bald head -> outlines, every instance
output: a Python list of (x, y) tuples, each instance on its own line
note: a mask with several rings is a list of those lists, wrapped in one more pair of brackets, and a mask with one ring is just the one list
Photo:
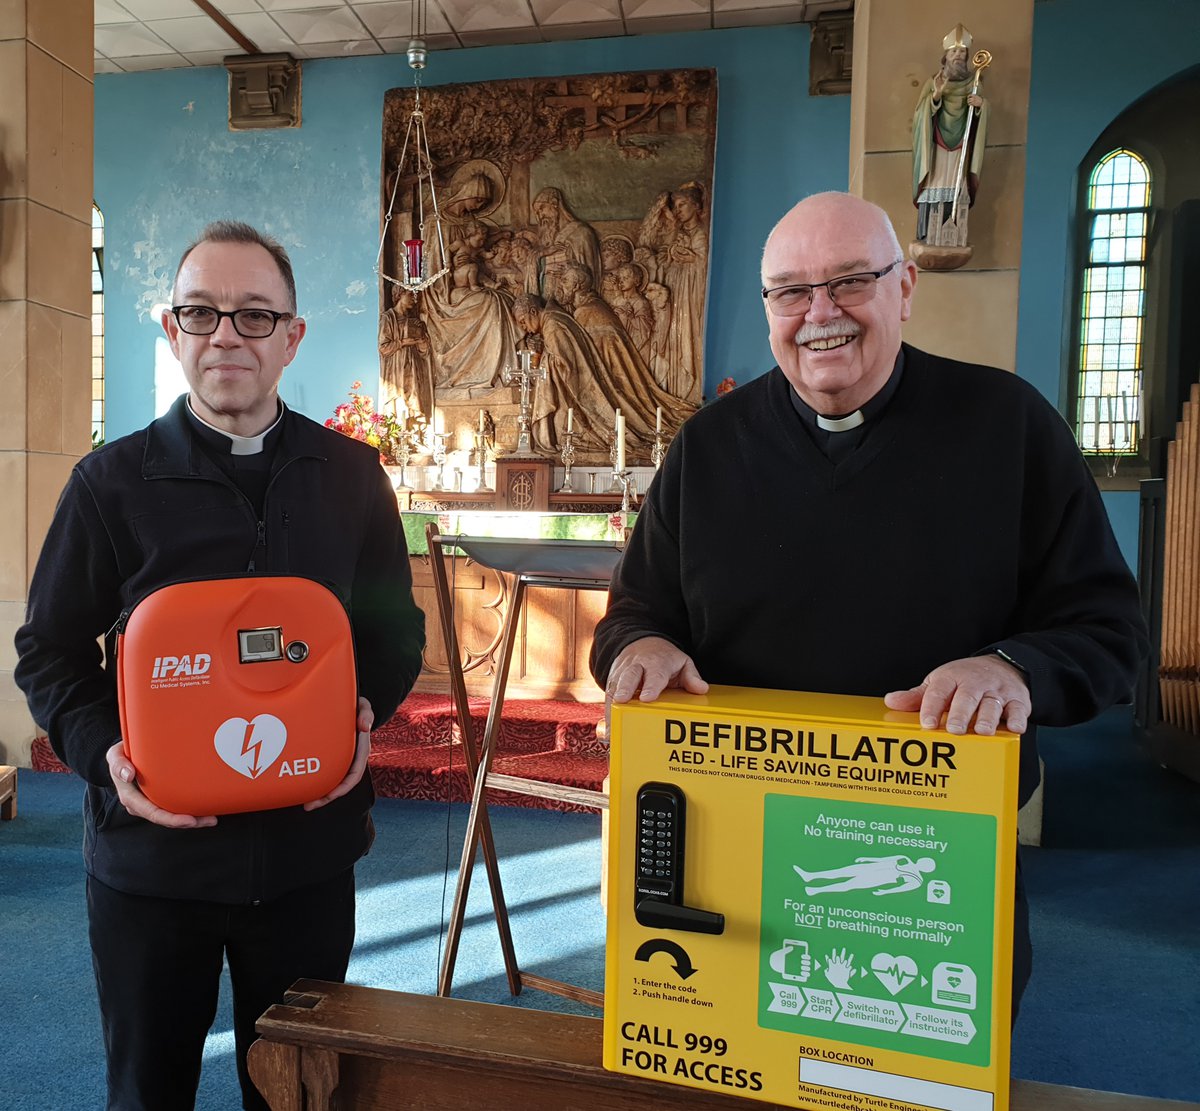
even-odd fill
[(888, 214), (881, 207), (852, 194), (832, 191), (811, 195), (794, 206), (773, 228), (764, 246), (762, 266), (763, 285), (766, 289), (792, 279), (767, 268), (779, 265), (775, 258), (781, 250), (780, 244), (807, 243), (814, 239), (830, 238), (847, 242), (869, 240), (877, 244), (880, 252), (889, 256), (888, 261), (904, 257), (902, 250)]
[(832, 279), (855, 274), (882, 275), (872, 282), (870, 299), (853, 305), (835, 304), (826, 287), (814, 289), (808, 310), (794, 316), (766, 307), (772, 350), (783, 372), (804, 401), (821, 414), (835, 416), (853, 412), (877, 393), (888, 380), (900, 349), (900, 325), (909, 318), (917, 268), (905, 258), (890, 220), (882, 208), (850, 194), (829, 192), (812, 195), (793, 207), (771, 231), (762, 254), (762, 280), (764, 289), (793, 285), (823, 286)]

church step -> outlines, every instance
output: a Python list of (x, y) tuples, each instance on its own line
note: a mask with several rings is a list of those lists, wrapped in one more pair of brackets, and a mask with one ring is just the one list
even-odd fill
[[(373, 753), (371, 764), (372, 775), (377, 794), (383, 797), (445, 802), (449, 791), (449, 802), (470, 802), (473, 785), (466, 773), (465, 765), (457, 758), (450, 764), (443, 749), (440, 763), (435, 749), (408, 749), (386, 763), (377, 763)], [(497, 773), (590, 790), (600, 790), (608, 770), (607, 758), (555, 752), (536, 754), (500, 756), (493, 761), (492, 770)], [(487, 800), (489, 806), (499, 805), (573, 812), (596, 812), (590, 808), (563, 801), (488, 788)]]
[[(509, 699), (504, 702), (497, 753), (568, 752), (599, 757), (607, 757), (607, 744), (603, 737), (603, 704), (548, 700)], [(451, 699), (446, 695), (413, 692), (390, 720), (375, 732), (373, 747), (377, 749), (389, 745), (412, 747), (461, 740), (461, 730), (453, 713)], [(468, 701), (476, 739), (481, 739), (485, 728), (490, 701), (485, 698), (472, 698)]]

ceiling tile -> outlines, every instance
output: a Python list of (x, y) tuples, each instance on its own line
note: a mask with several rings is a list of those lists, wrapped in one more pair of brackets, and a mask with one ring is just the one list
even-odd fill
[(296, 10), (326, 8), (331, 7), (330, 0), (259, 0), (260, 6), (265, 10), (273, 13), (288, 10)]
[(372, 39), (366, 38), (354, 41), (318, 43), (307, 45), (298, 45), (296, 49), (297, 56), (310, 59), (383, 54), (382, 48)]
[(412, 31), (412, 4), (405, 2), (388, 2), (382, 3), (357, 4), (353, 6), (356, 13), (367, 28), (376, 38), (409, 36)]
[[(535, 26), (526, 0), (498, 0), (484, 5), (473, 0), (439, 0), (449, 25), (457, 32), (471, 31), (476, 32), (507, 28), (529, 28)], [(505, 41), (529, 41), (506, 39)]]
[(198, 67), (223, 65), (224, 58), (232, 52), (225, 50), (223, 51), (202, 51), (196, 52), (188, 51), (184, 52), (184, 57), (194, 66)]
[(701, 14), (707, 19), (710, 14), (710, 5), (708, 0), (624, 0), (623, 6), (626, 19), (688, 14)]
[[(667, 33), (751, 25), (779, 25), (812, 20), (827, 12), (852, 12), (855, 0), (418, 0), (427, 5), (425, 40), (431, 51), (614, 36)], [(287, 52), (310, 58), (384, 53), (404, 56), (411, 32), (412, 0), (210, 0), (263, 53)], [(196, 0), (94, 0), (96, 73), (214, 64), (239, 46), (225, 36), (218, 23), (197, 12)], [(400, 61), (399, 80), (411, 74)]]
[[(406, 0), (390, 0), (384, 3), (362, 3), (353, 5), (353, 9), (376, 38), (404, 38), (406, 44), (411, 36), (411, 4)], [(440, 10), (432, 7), (427, 10), (425, 41), (429, 44), (435, 36), (449, 34), (450, 28)]]
[(133, 19), (132, 15), (115, 0), (94, 0), (94, 24), (100, 25), (112, 23), (127, 23)]
[(357, 41), (368, 37), (368, 33), (361, 22), (350, 9), (343, 7), (295, 11), (279, 11), (273, 13), (274, 18), (298, 44)]
[(510, 45), (541, 42), (543, 38), (539, 29), (532, 23), (527, 26), (519, 27), (497, 28), (459, 32), (459, 37), (464, 47), (480, 47), (498, 45)]
[[(798, 20), (803, 14), (803, 5), (795, 0), (712, 0), (712, 5), (715, 16), (717, 12), (729, 10), (764, 10), (771, 14), (776, 14), (781, 16), (794, 15)], [(785, 13), (780, 9), (791, 9)]]
[(717, 29), (740, 27), (774, 25), (801, 22), (799, 9), (792, 13), (786, 13), (778, 8), (747, 8), (714, 12), (713, 25)]
[(168, 53), (167, 44), (140, 24), (132, 24), (110, 25), (96, 28), (94, 45), (96, 50), (113, 59), (121, 59), (134, 56), (148, 56)]
[(132, 57), (126, 57), (115, 59), (126, 72), (133, 72), (179, 68), (187, 68), (188, 64), (182, 55), (173, 52), (169, 54), (147, 55)]
[(620, 23), (622, 15), (619, 0), (531, 0), (535, 18), (540, 25), (555, 24), (581, 24), (615, 20)]
[(196, 16), (200, 14), (193, 0), (120, 0), (121, 5), (129, 10), (137, 19), (145, 21), (182, 17)]
[(144, 25), (158, 35), (172, 47), (181, 52), (217, 50), (223, 50), (228, 53), (241, 50), (240, 45), (206, 15), (191, 18), (155, 20)]
[(262, 9), (257, 0), (212, 0), (213, 6), (226, 15), (235, 15), (249, 13), (260, 13)]
[(288, 34), (267, 13), (239, 14), (230, 17), (235, 26), (263, 53), (290, 52), (294, 49), (295, 44)]
[(630, 33), (639, 34), (652, 34), (711, 29), (711, 17), (708, 12), (700, 13), (652, 16), (645, 18), (626, 16), (626, 25)]
[(541, 34), (547, 41), (563, 41), (589, 38), (622, 37), (625, 33), (624, 23), (620, 20), (605, 20), (579, 23), (544, 23), (541, 28)]
[(852, 13), (854, 6), (854, 0), (800, 0), (803, 11), (803, 20), (813, 22), (823, 13), (833, 12)]

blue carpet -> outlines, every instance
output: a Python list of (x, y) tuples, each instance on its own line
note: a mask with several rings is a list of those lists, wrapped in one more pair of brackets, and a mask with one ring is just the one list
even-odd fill
[[(1180, 1099), (1200, 1099), (1200, 944), (1200, 788), (1148, 762), (1131, 739), (1127, 715), (1116, 713), (1088, 726), (1047, 731), (1042, 745), (1047, 766), (1044, 846), (1023, 851), (1035, 949), (1035, 971), (1014, 1037), (1013, 1075), (1054, 1083)], [(0, 1040), (5, 1107), (14, 1111), (60, 1111), (103, 1107), (103, 1055), (87, 944), (81, 859), (80, 784), (73, 776), (21, 771), (19, 820), (0, 824), (0, 947), (5, 971)], [(441, 937), (464, 833), (466, 806), (382, 799), (375, 810), (378, 842), (359, 868), (359, 933), (349, 979), (378, 987), (427, 994), (435, 991)], [(518, 958), (524, 970), (602, 989), (604, 918), (598, 902), (599, 817), (497, 807), (491, 811)], [(593, 1015), (589, 1007), (535, 991), (509, 996), (482, 866), (477, 871), (454, 982), (455, 996), (482, 1001)], [(197, 1105), (202, 1111), (226, 1111), (239, 1105), (233, 1070), (228, 983), (208, 1042)]]

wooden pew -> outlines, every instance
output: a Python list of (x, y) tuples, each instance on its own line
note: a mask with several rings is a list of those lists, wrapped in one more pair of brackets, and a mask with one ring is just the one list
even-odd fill
[[(301, 979), (293, 987), (285, 1003), (271, 1007), (257, 1023), (260, 1038), (249, 1050), (249, 1073), (274, 1111), (395, 1111), (407, 1107), (423, 1111), (458, 1111), (471, 1106), (503, 1111), (647, 1111), (675, 1108), (705, 1111), (785, 1111), (778, 1106), (604, 1071), (601, 1065), (602, 1023), (600, 1019)], [(1014, 1080), (1011, 1105), (1015, 1111), (1198, 1111), (1200, 1104), (1152, 1099)]]

